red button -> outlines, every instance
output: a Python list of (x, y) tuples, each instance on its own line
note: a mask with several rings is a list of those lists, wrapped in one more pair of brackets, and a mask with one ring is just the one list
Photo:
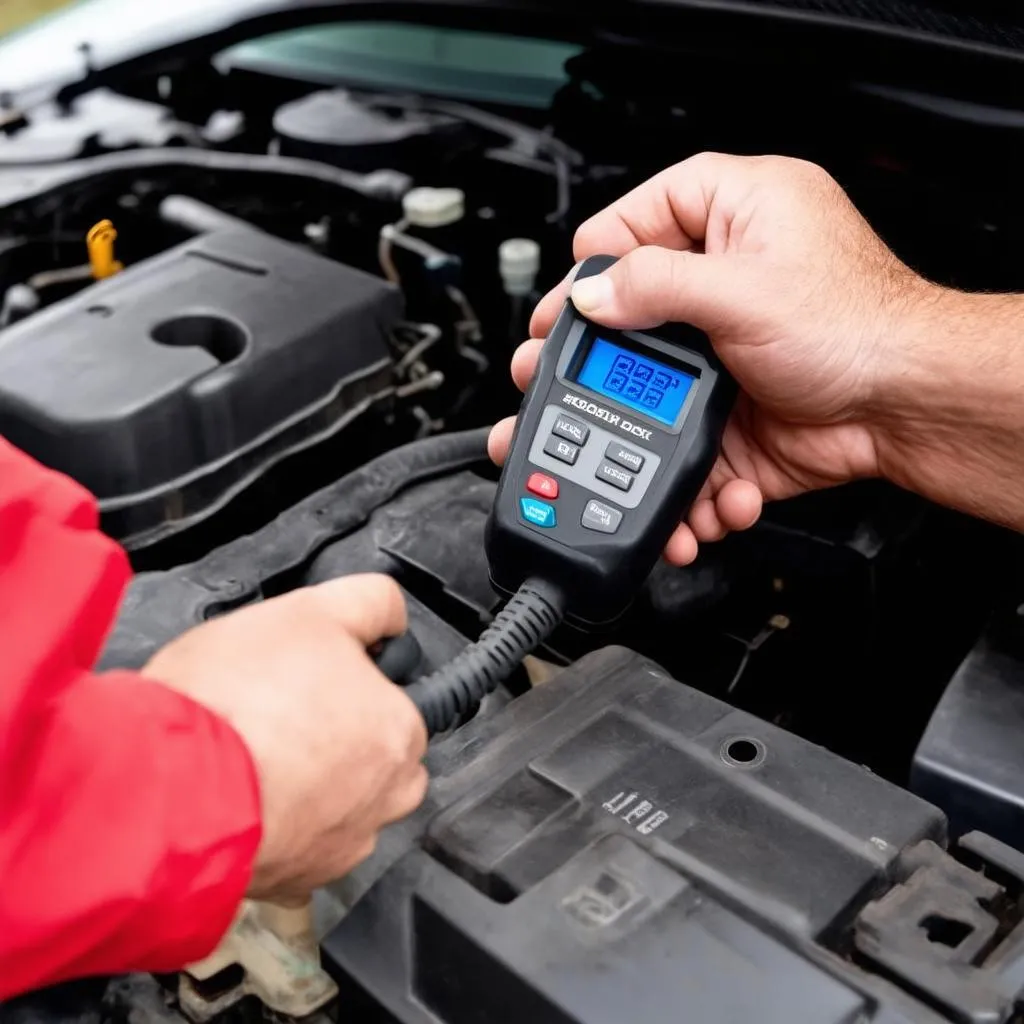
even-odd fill
[(554, 500), (558, 498), (559, 490), (558, 482), (553, 478), (541, 473), (533, 473), (529, 478), (527, 484), (527, 490), (534, 494), (549, 500)]

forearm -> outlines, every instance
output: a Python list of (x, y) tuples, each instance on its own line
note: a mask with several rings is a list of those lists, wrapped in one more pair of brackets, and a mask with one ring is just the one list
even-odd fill
[(879, 465), (882, 474), (895, 483), (944, 504), (1024, 532), (1024, 296), (967, 294), (927, 285), (888, 346), (884, 338), (878, 356), (879, 371), (873, 409)]

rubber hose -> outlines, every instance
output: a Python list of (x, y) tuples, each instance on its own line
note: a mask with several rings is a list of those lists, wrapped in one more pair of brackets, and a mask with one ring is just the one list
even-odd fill
[(564, 599), (560, 590), (543, 580), (531, 579), (526, 581), (476, 642), (468, 647), (448, 665), (407, 687), (406, 692), (420, 710), (431, 736), (448, 730), (473, 709), (520, 665), (523, 659), (549, 637), (562, 620), (564, 612)]

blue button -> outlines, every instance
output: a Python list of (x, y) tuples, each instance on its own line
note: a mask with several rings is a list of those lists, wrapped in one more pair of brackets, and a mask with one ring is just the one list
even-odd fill
[(534, 525), (545, 528), (552, 528), (556, 526), (556, 515), (555, 508), (550, 504), (530, 498), (520, 498), (521, 512), (523, 519)]

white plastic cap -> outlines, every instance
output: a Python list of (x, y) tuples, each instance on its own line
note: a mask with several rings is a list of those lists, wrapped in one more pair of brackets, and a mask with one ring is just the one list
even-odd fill
[(465, 213), (465, 196), (461, 189), (451, 188), (418, 187), (410, 190), (403, 198), (403, 210), (405, 218), (410, 225), (422, 228), (443, 227), (457, 222), (462, 219)]
[(515, 238), (504, 241), (499, 247), (499, 271), (506, 292), (510, 297), (527, 297), (533, 290), (540, 267), (541, 255), (540, 245), (534, 240), (522, 238)]

